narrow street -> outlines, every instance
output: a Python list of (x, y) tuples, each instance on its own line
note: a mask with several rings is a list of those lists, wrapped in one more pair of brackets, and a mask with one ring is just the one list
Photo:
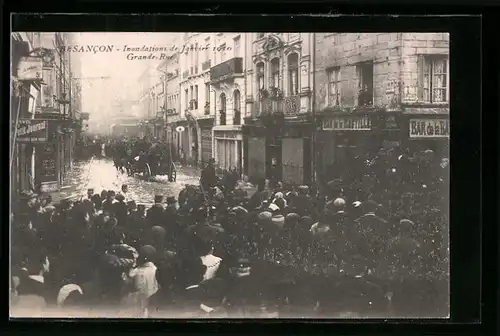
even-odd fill
[(94, 158), (90, 160), (75, 163), (68, 182), (68, 187), (64, 188), (60, 191), (52, 194), (53, 199), (56, 203), (63, 199), (77, 199), (86, 194), (88, 188), (94, 188), (95, 193), (99, 193), (103, 190), (113, 190), (118, 192), (123, 184), (127, 184), (129, 188), (130, 197), (138, 203), (148, 205), (153, 203), (153, 199), (155, 195), (172, 196), (178, 197), (179, 192), (183, 189), (186, 184), (198, 184), (199, 180), (199, 174), (196, 169), (188, 167), (178, 167), (176, 182), (169, 182), (167, 176), (157, 176), (149, 180), (145, 180), (140, 176), (136, 176), (132, 177), (117, 171), (113, 164), (112, 160), (105, 158)]

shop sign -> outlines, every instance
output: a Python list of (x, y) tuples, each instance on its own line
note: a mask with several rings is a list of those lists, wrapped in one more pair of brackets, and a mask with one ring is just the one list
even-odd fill
[(17, 141), (22, 143), (29, 142), (44, 142), (48, 141), (48, 120), (26, 119), (20, 119), (18, 124), (17, 135)]
[(371, 119), (367, 116), (338, 116), (340, 117), (331, 118), (323, 120), (323, 130), (337, 130), (341, 131), (352, 130), (371, 130)]
[(391, 130), (395, 129), (399, 129), (399, 124), (397, 119), (395, 115), (389, 115), (385, 117), (384, 128), (385, 129)]
[(42, 79), (42, 57), (21, 57), (21, 58), (18, 64), (17, 72), (17, 76), (19, 80), (38, 80)]
[(418, 138), (449, 138), (449, 119), (410, 119), (409, 126), (409, 137), (413, 139)]

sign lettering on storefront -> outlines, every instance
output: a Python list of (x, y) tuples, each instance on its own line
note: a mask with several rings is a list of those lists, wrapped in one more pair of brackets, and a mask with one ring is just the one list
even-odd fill
[(20, 119), (18, 124), (17, 135), (17, 142), (43, 142), (48, 141), (48, 121), (44, 120), (28, 119)]
[(409, 137), (414, 139), (417, 138), (448, 138), (450, 133), (449, 124), (449, 119), (410, 119), (409, 126)]
[(18, 64), (17, 72), (17, 76), (19, 80), (38, 80), (42, 79), (42, 57), (21, 57), (21, 58)]
[(323, 130), (371, 130), (371, 119), (367, 116), (345, 116), (339, 117), (331, 118), (323, 120)]

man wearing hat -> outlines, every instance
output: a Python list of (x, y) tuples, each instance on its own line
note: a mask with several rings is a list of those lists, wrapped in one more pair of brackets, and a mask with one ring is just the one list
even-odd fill
[(152, 207), (147, 211), (147, 219), (150, 227), (152, 227), (156, 225), (161, 225), (163, 221), (164, 217), (164, 207), (162, 203), (163, 201), (163, 196), (161, 195), (155, 195), (154, 199), (154, 203)]
[(87, 194), (86, 198), (83, 199), (93, 200), (92, 199), (93, 194), (94, 196), (94, 188), (88, 188), (87, 190)]
[(215, 159), (211, 158), (210, 159), (207, 165), (203, 170), (201, 174), (200, 183), (204, 190), (204, 191), (208, 191), (209, 190), (216, 185), (217, 181), (217, 179), (215, 167)]
[(125, 204), (126, 203), (131, 200), (130, 197), (130, 195), (128, 193), (128, 186), (127, 184), (123, 184), (121, 187), (121, 191), (117, 194), (119, 194), (123, 195), (124, 199)]

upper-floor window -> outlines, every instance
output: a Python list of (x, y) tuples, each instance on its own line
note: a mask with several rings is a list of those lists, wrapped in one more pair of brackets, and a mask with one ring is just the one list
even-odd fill
[(234, 38), (234, 57), (240, 57), (240, 40), (241, 40), (240, 36), (238, 36)]
[(358, 90), (357, 105), (362, 106), (373, 105), (373, 62), (369, 61), (367, 62), (363, 62), (358, 64), (356, 68), (357, 70)]
[(288, 86), (289, 94), (292, 95), (296, 95), (299, 93), (298, 82), (298, 75), (299, 71), (298, 66), (298, 55), (297, 53), (293, 53), (288, 56)]
[(185, 89), (185, 104), (187, 110), (189, 107), (189, 94), (188, 89)]
[(210, 37), (207, 37), (205, 40), (205, 44), (204, 48), (205, 48), (204, 52), (205, 56), (205, 61), (209, 61), (210, 59), (210, 49), (211, 51), (210, 44)]
[(226, 45), (225, 43), (220, 46), (220, 63), (225, 62), (226, 58)]
[(256, 65), (256, 75), (258, 88), (259, 90), (264, 89), (265, 86), (264, 81), (265, 76), (264, 69), (264, 63), (261, 62)]
[(234, 93), (233, 100), (234, 108), (233, 115), (234, 113), (233, 120), (233, 124), (236, 125), (240, 125), (241, 123), (241, 98), (239, 90), (235, 90)]
[(448, 102), (449, 92), (448, 57), (445, 55), (426, 55), (422, 57), (421, 68), (422, 77), (421, 98), (426, 102), (433, 103)]
[(270, 85), (271, 87), (280, 88), (280, 83), (279, 85), (280, 79), (280, 59), (278, 58), (274, 58), (271, 62), (271, 70)]
[(220, 125), (226, 125), (226, 97), (224, 93), (221, 93), (220, 98), (220, 114), (219, 112), (220, 118)]
[(336, 67), (338, 68), (335, 68), (329, 69), (327, 73), (328, 77), (328, 106), (339, 106), (341, 102), (340, 89), (340, 68)]

